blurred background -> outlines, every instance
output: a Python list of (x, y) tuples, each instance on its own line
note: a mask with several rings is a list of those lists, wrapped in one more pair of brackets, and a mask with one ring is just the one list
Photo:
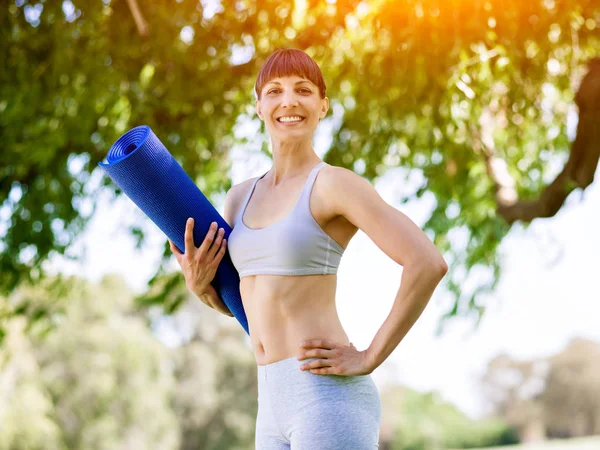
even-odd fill
[[(189, 293), (164, 236), (97, 166), (115, 140), (133, 126), (148, 124), (222, 215), (224, 195), (232, 185), (266, 172), (272, 163), (268, 137), (254, 110), (253, 83), (266, 56), (279, 47), (304, 49), (323, 69), (332, 109), (315, 134), (314, 148), (327, 163), (351, 169), (370, 181), (385, 200), (419, 224), (443, 254), (451, 268), (420, 319), (388, 359), (372, 373), (384, 405), (379, 448), (387, 450), (463, 449), (510, 445), (518, 449), (600, 449), (600, 305), (597, 285), (600, 217), (600, 188), (596, 180), (600, 147), (600, 0), (457, 0), (355, 1), (79, 0), (49, 1), (9, 0), (0, 6), (0, 136), (0, 450), (107, 449), (253, 449), (257, 405), (256, 366), (248, 338), (236, 320), (215, 312)], [(350, 243), (339, 268), (336, 302), (342, 324), (358, 350), (366, 349), (392, 307), (402, 272), (361, 230)]]

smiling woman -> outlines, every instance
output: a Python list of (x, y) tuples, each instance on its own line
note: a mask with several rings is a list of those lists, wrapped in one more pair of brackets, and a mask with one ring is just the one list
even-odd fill
[(269, 57), (263, 66), (257, 78), (255, 86), (257, 112), (260, 118), (264, 121), (271, 138), (282, 142), (292, 139), (296, 136), (303, 142), (312, 139), (312, 135), (321, 119), (326, 115), (329, 107), (329, 100), (326, 96), (326, 87), (320, 68), (307, 54), (298, 50), (289, 49), (276, 52)]
[[(343, 449), (370, 450), (378, 448), (381, 405), (378, 391), (370, 375), (390, 354), (420, 315), (446, 270), (445, 263), (429, 239), (411, 220), (384, 201), (370, 183), (350, 170), (329, 165), (319, 158), (312, 145), (313, 133), (330, 108), (324, 80), (318, 65), (303, 51), (285, 48), (268, 56), (255, 83), (257, 113), (270, 135), (274, 163), (268, 172), (232, 187), (226, 195), (224, 217), (232, 229), (227, 249), (240, 277), (240, 293), (247, 318), (251, 343), (257, 364), (258, 384), (258, 412), (256, 426), (256, 449)], [(353, 346), (342, 326), (336, 308), (337, 271), (346, 247), (360, 228), (391, 258), (404, 267), (401, 285), (394, 308), (368, 349), (360, 351)]]

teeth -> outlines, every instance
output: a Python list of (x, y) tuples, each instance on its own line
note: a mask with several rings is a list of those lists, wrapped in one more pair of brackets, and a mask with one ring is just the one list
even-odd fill
[(281, 122), (297, 122), (302, 120), (302, 118), (297, 116), (294, 116), (290, 117), (282, 117), (278, 119)]

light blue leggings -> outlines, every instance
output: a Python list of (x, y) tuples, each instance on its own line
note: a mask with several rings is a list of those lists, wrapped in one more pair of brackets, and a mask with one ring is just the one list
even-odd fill
[(378, 390), (370, 375), (354, 376), (320, 375), (300, 370), (300, 366), (314, 360), (315, 358), (299, 361), (296, 356), (265, 365), (258, 365), (258, 410), (255, 439), (255, 450), (370, 450), (379, 448), (378, 442), (381, 419), (381, 404)]

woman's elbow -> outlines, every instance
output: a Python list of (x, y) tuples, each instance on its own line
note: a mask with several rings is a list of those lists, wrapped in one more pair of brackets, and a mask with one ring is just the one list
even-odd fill
[(440, 280), (445, 276), (448, 271), (448, 265), (440, 253), (436, 248), (432, 253), (428, 260), (429, 271), (437, 278)]
[(440, 256), (436, 264), (436, 267), (439, 272), (440, 278), (440, 279), (444, 277), (448, 271), (448, 266), (445, 260)]
[(426, 241), (421, 247), (415, 247), (415, 251), (411, 253), (412, 257), (402, 265), (405, 267), (410, 266), (429, 275), (433, 278), (437, 279), (438, 282), (445, 276), (449, 269), (448, 265), (438, 249), (430, 241)]
[(445, 260), (438, 253), (426, 258), (422, 257), (410, 263), (405, 264), (404, 268), (410, 267), (412, 269), (421, 273), (437, 283), (444, 277), (448, 270), (448, 266)]

